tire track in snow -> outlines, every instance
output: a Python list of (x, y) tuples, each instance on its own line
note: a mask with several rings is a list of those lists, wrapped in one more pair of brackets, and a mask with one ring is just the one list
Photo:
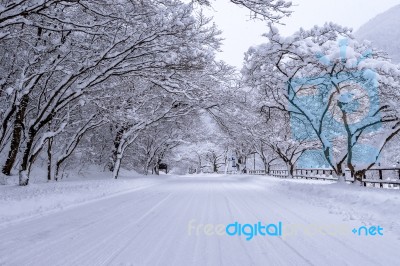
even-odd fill
[[(29, 245), (33, 244), (28, 241), (25, 245), (26, 247), (22, 257), (21, 256), (20, 252), (9, 257), (10, 258), (9, 265), (24, 265), (17, 261), (27, 261), (23, 258), (30, 258), (26, 260), (34, 261), (38, 259), (41, 265), (70, 265), (67, 261), (71, 256), (75, 257), (79, 257), (78, 253), (82, 253), (80, 249), (76, 250), (76, 247), (82, 247), (89, 246), (88, 249), (93, 250), (90, 246), (92, 245), (93, 239), (100, 239), (95, 246), (99, 246), (99, 243), (104, 243), (103, 233), (111, 232), (120, 226), (121, 221), (118, 221), (118, 217), (123, 216), (126, 211), (124, 208), (124, 204), (121, 204), (111, 212), (106, 212), (106, 216), (94, 216), (101, 219), (91, 224), (87, 224), (77, 229), (74, 227), (64, 233), (62, 225), (59, 229), (62, 233), (61, 235), (50, 238), (46, 238), (38, 243), (34, 242), (35, 248), (30, 250)], [(70, 253), (63, 249), (64, 247), (69, 248), (68, 244), (73, 244), (77, 253), (78, 254), (65, 254)], [(89, 229), (95, 230), (91, 234), (92, 239), (88, 238)], [(79, 226), (79, 222), (86, 222), (83, 220), (76, 220)], [(63, 257), (64, 261), (60, 262), (58, 258)], [(131, 198), (122, 202), (130, 202)], [(150, 197), (143, 199), (144, 203)], [(38, 258), (38, 254), (43, 257)], [(168, 198), (168, 194), (164, 199)], [(49, 253), (51, 249), (51, 256)], [(156, 206), (161, 203), (157, 203)], [(84, 252), (86, 255), (88, 252)], [(54, 247), (59, 247), (58, 249)]]
[[(263, 221), (263, 219), (259, 217), (256, 213), (260, 211), (259, 209), (255, 210), (254, 209), (253, 205), (248, 203), (248, 198), (243, 196), (244, 193), (238, 193), (236, 194), (238, 198), (235, 204), (233, 204), (238, 211), (241, 212), (246, 209), (246, 215), (243, 216), (246, 217), (246, 221), (251, 223), (250, 215), (251, 216), (257, 219), (255, 220), (257, 221)], [(298, 252), (291, 246), (283, 240), (280, 238), (276, 238), (274, 239), (279, 239), (283, 245), (284, 245), (300, 258), (308, 265), (314, 265), (308, 259), (303, 256)], [(268, 243), (269, 243), (269, 247), (271, 247), (275, 250), (276, 254), (279, 254), (283, 251), (279, 249), (274, 245), (273, 241), (275, 240), (269, 238), (269, 236), (258, 241), (264, 241)], [(292, 264), (298, 263), (298, 259), (292, 259)], [(236, 198), (227, 190), (230, 195), (230, 199)], [(240, 192), (242, 192), (246, 190), (246, 188), (242, 187), (241, 189), (240, 187)], [(246, 206), (238, 206), (237, 202), (240, 202)], [(251, 193), (255, 193), (255, 189), (251, 189)], [(280, 263), (279, 260), (278, 260), (274, 263)], [(280, 256), (279, 256), (275, 259), (279, 259)], [(253, 239), (252, 241), (253, 241), (257, 239)], [(246, 195), (250, 195), (252, 194), (248, 194)], [(243, 243), (242, 240), (241, 243)]]
[[(82, 265), (82, 261), (87, 258), (95, 258), (95, 260), (90, 262), (91, 265), (107, 265), (105, 262), (111, 258), (122, 249), (125, 247), (121, 246), (121, 240), (127, 241), (123, 237), (129, 236), (133, 233), (132, 230), (145, 220), (155, 213), (155, 211), (165, 205), (170, 198), (172, 194), (168, 194), (164, 198), (153, 206), (139, 218), (132, 219), (132, 222), (127, 222), (125, 226), (123, 226), (121, 230), (115, 231), (110, 235), (104, 238), (99, 242), (94, 245), (85, 252), (78, 256), (72, 261), (72, 265)], [(104, 256), (97, 256), (100, 252)], [(104, 253), (99, 251), (99, 249), (103, 249)], [(106, 243), (114, 243), (112, 245)], [(128, 237), (129, 242), (130, 237)], [(143, 229), (147, 227), (141, 228)]]
[(159, 183), (143, 185), (118, 191), (110, 192), (109, 194), (101, 195), (95, 195), (94, 198), (84, 199), (80, 202), (74, 203), (73, 202), (65, 206), (61, 206), (60, 208), (56, 207), (52, 209), (46, 210), (37, 214), (30, 214), (26, 217), (13, 219), (8, 221), (8, 220), (0, 222), (0, 230), (18, 224), (22, 224), (28, 221), (32, 221), (51, 215), (61, 212), (67, 211), (71, 209), (78, 208), (82, 206), (107, 199), (110, 199), (134, 192), (156, 187), (163, 185), (164, 181)]
[[(143, 243), (143, 237), (145, 237), (140, 234), (147, 231), (144, 229), (151, 227), (159, 229), (165, 229), (161, 231), (168, 232), (170, 233), (164, 235), (164, 238), (171, 238), (170, 230), (172, 229), (168, 227), (168, 224), (164, 224), (164, 226), (160, 226), (160, 222), (170, 217), (163, 216), (159, 213), (155, 213), (155, 217), (145, 225), (140, 232), (132, 237), (126, 237), (128, 238), (123, 240), (124, 244), (119, 246), (119, 248), (115, 248), (115, 251), (110, 258), (104, 261), (101, 265), (120, 265), (127, 262), (118, 262), (118, 256), (124, 253), (127, 253), (129, 249), (135, 249), (138, 244), (134, 241), (138, 239), (141, 245), (150, 243)], [(175, 217), (179, 217), (179, 215), (186, 208), (189, 208), (192, 201), (194, 197), (194, 194), (189, 201), (185, 202), (181, 201), (182, 206), (174, 204), (178, 201), (179, 195), (175, 194), (171, 192), (172, 197), (169, 201), (170, 205), (166, 206), (166, 202), (163, 206), (171, 210), (168, 214), (171, 218)], [(163, 243), (163, 238), (161, 235), (157, 242), (158, 243), (152, 243), (152, 249), (158, 252), (163, 249), (158, 249), (159, 243)], [(149, 262), (146, 262), (145, 257), (142, 262), (145, 264), (149, 265)], [(168, 247), (164, 247), (164, 253), (167, 252)], [(163, 265), (159, 263), (153, 263), (150, 265)], [(162, 259), (162, 257), (159, 252), (159, 258)], [(173, 236), (170, 240), (173, 241)], [(174, 247), (178, 247), (175, 244)], [(175, 199), (175, 201), (172, 200)], [(118, 240), (121, 241), (121, 239)]]
[[(89, 222), (81, 219), (88, 217), (84, 215), (73, 220), (68, 220), (68, 225), (64, 222), (51, 224), (49, 228), (43, 231), (41, 227), (39, 232), (29, 236), (29, 239), (24, 235), (19, 234), (20, 231), (29, 231), (46, 218), (46, 217), (24, 223), (22, 229), (18, 224), (11, 229), (9, 229), (2, 234), (1, 235), (0, 239), (6, 239), (10, 236), (15, 236), (8, 242), (4, 241), (1, 243), (3, 249), (17, 243), (21, 249), (25, 250), (24, 255), (33, 257), (37, 254), (46, 254), (49, 249), (54, 246), (60, 246), (60, 243), (69, 238), (76, 238), (83, 234), (83, 232), (95, 227), (102, 223), (110, 223), (118, 216), (125, 212), (123, 205), (119, 204), (114, 211), (117, 213), (107, 212), (102, 212), (100, 209), (93, 214), (101, 214), (101, 219), (93, 220), (91, 217)], [(16, 253), (20, 253), (18, 251), (14, 252), (13, 251), (3, 255), (7, 257), (18, 257)], [(46, 236), (47, 231), (54, 234), (51, 239), (42, 237), (40, 236)], [(140, 201), (139, 204), (147, 200), (151, 196), (147, 196)], [(30, 248), (34, 242), (35, 247), (34, 251), (30, 249)], [(125, 203), (131, 201), (128, 199), (120, 203)], [(71, 226), (70, 222), (76, 223), (76, 226)], [(68, 230), (65, 226), (69, 226)], [(96, 218), (100, 218), (97, 215)]]
[[(231, 222), (235, 220), (235, 216), (233, 211), (232, 208), (234, 208), (240, 213), (242, 209), (240, 209), (236, 202), (235, 204), (233, 199), (236, 197), (230, 197), (230, 200), (228, 200), (227, 196), (229, 195), (229, 188), (228, 190), (224, 184), (225, 189), (225, 193), (228, 194), (228, 195), (225, 195), (225, 201), (229, 214)], [(251, 262), (253, 266), (255, 263), (251, 257), (251, 256), (247, 250), (247, 247), (245, 246), (243, 241), (239, 240), (239, 243), (242, 249), (242, 250), (246, 251), (245, 255)], [(232, 206), (229, 205), (231, 204)]]
[[(296, 218), (292, 220), (298, 219), (302, 221), (306, 224), (310, 224), (311, 220), (304, 217), (297, 212), (293, 211), (286, 206), (290, 205), (285, 205), (276, 200), (275, 198), (280, 196), (274, 193), (274, 197), (267, 193), (261, 195), (262, 197), (266, 197), (266, 201), (262, 201), (261, 205), (269, 207), (271, 206), (265, 204), (265, 202), (272, 202), (281, 209), (285, 210), (285, 212), (280, 212), (276, 212), (276, 210), (270, 208), (274, 213), (280, 215), (282, 218), (282, 214), (284, 213), (287, 219), (287, 213)], [(354, 253), (358, 254), (360, 259), (366, 260), (366, 263), (371, 263), (366, 265), (382, 265), (371, 255), (373, 254), (366, 253), (354, 248), (355, 245), (351, 245), (335, 236), (329, 235), (331, 234), (326, 234), (325, 237), (329, 238), (334, 241), (339, 243), (343, 248), (344, 246), (346, 251), (349, 255), (353, 255)], [(331, 253), (332, 249), (331, 251), (328, 246), (324, 251), (330, 253), (336, 257), (337, 253)], [(311, 240), (305, 239), (303, 237), (303, 241), (306, 241), (308, 245), (313, 245)], [(258, 192), (260, 191), (248, 190), (248, 194)], [(311, 208), (318, 210), (319, 208), (310, 205)], [(342, 263), (346, 263), (344, 255)], [(329, 261), (329, 256), (326, 256), (326, 260)], [(266, 192), (265, 188), (258, 184)], [(295, 251), (296, 247), (291, 246)], [(357, 242), (362, 241), (359, 238)], [(284, 243), (288, 244), (285, 240)], [(304, 204), (308, 204), (306, 201)], [(397, 252), (394, 249), (393, 252)], [(357, 239), (353, 240), (357, 241)]]

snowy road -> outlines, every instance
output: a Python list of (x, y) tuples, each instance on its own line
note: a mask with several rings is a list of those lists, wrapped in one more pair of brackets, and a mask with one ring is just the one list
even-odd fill
[(40, 217), (0, 227), (0, 265), (172, 265), (387, 265), (399, 265), (398, 249), (399, 241), (396, 235), (385, 231), (384, 236), (357, 236), (350, 232), (339, 235), (316, 233), (308, 235), (299, 231), (297, 235), (286, 235), (281, 237), (265, 236), (256, 236), (248, 242), (244, 236), (207, 235), (200, 224), (227, 225), (237, 221), (244, 224), (261, 222), (270, 223), (283, 222), (283, 232), (287, 234), (290, 225), (312, 225), (325, 226), (325, 231), (334, 226), (343, 226), (346, 230), (363, 225), (357, 220), (344, 220), (340, 213), (331, 213), (328, 209), (309, 202), (306, 198), (301, 198), (286, 193), (279, 187), (285, 183), (273, 181), (260, 182), (260, 178), (241, 176), (207, 176), (197, 177), (172, 177), (166, 182), (50, 214)]

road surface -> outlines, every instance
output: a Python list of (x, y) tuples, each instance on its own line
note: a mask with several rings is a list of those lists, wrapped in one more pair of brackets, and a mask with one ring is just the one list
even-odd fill
[[(248, 176), (193, 176), (191, 177), (172, 177), (166, 182), (142, 189), (85, 204), (41, 217), (19, 222), (0, 228), (0, 265), (81, 265), (228, 265), (386, 265), (400, 265), (398, 239), (390, 234), (382, 236), (358, 236), (346, 231), (342, 234), (326, 233), (330, 227), (341, 226), (346, 230), (363, 225), (356, 221), (344, 221), (340, 214), (333, 214), (324, 208), (282, 192), (279, 187), (285, 183), (267, 182), (261, 183)], [(215, 229), (219, 224), (226, 225), (236, 222), (253, 224), (259, 222), (267, 223), (283, 223), (283, 236), (254, 236), (249, 242), (245, 236), (231, 236)], [(287, 236), (289, 226), (298, 225), (302, 230)], [(309, 231), (311, 225), (325, 227), (316, 233)], [(205, 224), (209, 224), (205, 231)]]

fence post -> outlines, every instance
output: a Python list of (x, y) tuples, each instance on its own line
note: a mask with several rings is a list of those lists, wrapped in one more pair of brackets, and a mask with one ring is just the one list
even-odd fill
[[(366, 172), (364, 172), (362, 178), (363, 179), (365, 180), (366, 178)], [(368, 186), (367, 185), (367, 182), (364, 182), (364, 187)]]
[[(382, 170), (380, 168), (379, 170), (379, 179), (382, 180), (383, 180)], [(383, 188), (383, 184), (381, 181), (380, 186), (380, 188)]]

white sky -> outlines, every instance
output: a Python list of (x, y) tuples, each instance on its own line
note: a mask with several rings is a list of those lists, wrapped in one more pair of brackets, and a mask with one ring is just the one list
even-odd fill
[[(287, 25), (278, 27), (283, 35), (290, 35), (302, 27), (306, 29), (313, 27), (315, 25), (323, 25), (326, 21), (331, 21), (344, 26), (350, 27), (356, 30), (370, 19), (396, 5), (399, 4), (399, 0), (328, 0), (291, 0), (296, 5), (291, 9), (295, 12), (288, 18), (281, 21)], [(218, 55), (218, 58), (241, 69), (244, 54), (250, 46), (262, 43), (264, 39), (261, 35), (267, 31), (266, 23), (261, 21), (249, 21), (249, 13), (245, 8), (240, 8), (226, 0), (216, 0), (212, 1), (213, 9), (206, 10), (206, 14), (213, 16), (216, 23), (223, 32), (224, 41), (223, 52)]]

